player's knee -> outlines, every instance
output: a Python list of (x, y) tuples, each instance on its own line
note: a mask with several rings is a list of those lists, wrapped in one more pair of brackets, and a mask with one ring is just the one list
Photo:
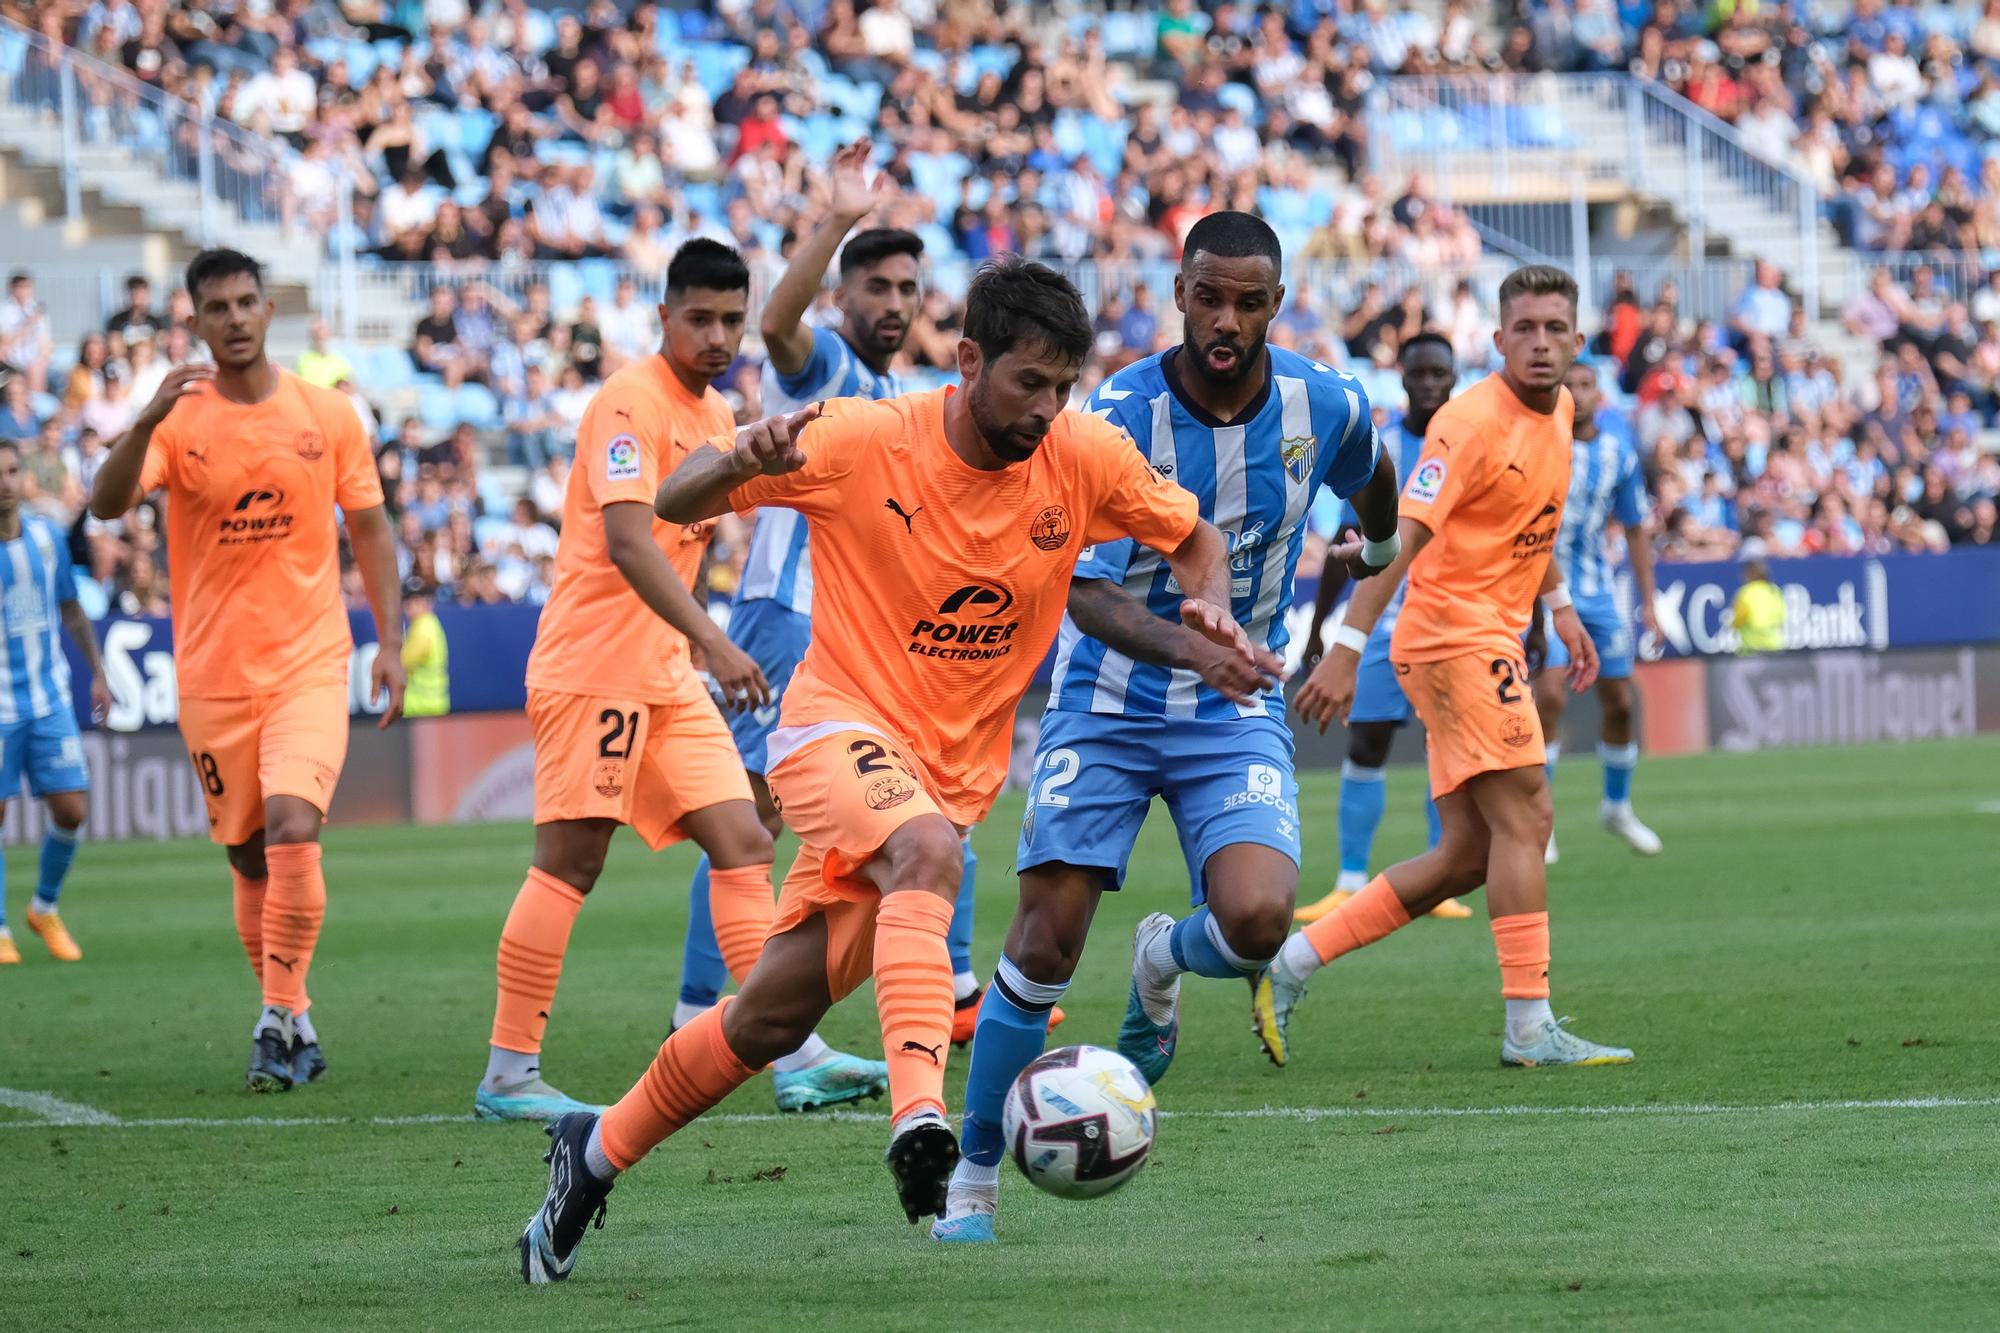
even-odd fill
[(247, 842), (228, 847), (226, 851), (227, 858), (233, 870), (246, 879), (257, 880), (266, 878), (268, 873), (264, 853), (264, 840), (259, 836)]
[(767, 992), (759, 993), (747, 989), (727, 1006), (724, 1015), (724, 1037), (733, 1052), (749, 1067), (759, 1068), (798, 1049), (810, 1034), (822, 1013), (812, 1012), (812, 1006), (784, 996)]
[(86, 821), (88, 813), (88, 800), (86, 792), (65, 793), (48, 801), (48, 811), (52, 824), (66, 832), (75, 832)]
[(964, 845), (956, 830), (942, 816), (914, 821), (898, 831), (889, 848), (891, 890), (920, 889), (955, 899), (963, 871)]
[(1624, 731), (1629, 728), (1632, 720), (1632, 700), (1628, 682), (1624, 680), (1602, 681), (1604, 687), (1600, 692), (1600, 706), (1604, 731)]
[(1212, 901), (1210, 910), (1220, 929), (1223, 941), (1237, 958), (1253, 962), (1267, 961), (1276, 955), (1283, 946), (1291, 924), (1294, 905), (1290, 896), (1270, 893), (1232, 900), (1226, 908)]
[(730, 869), (771, 863), (775, 856), (774, 833), (753, 815), (747, 813), (743, 819), (733, 821), (713, 847), (707, 848), (713, 865), (720, 869)]
[(1018, 927), (1010, 933), (1006, 954), (1028, 980), (1050, 984), (1065, 982), (1071, 979), (1080, 960), (1086, 930), (1067, 913), (1053, 910), (1038, 910), (1024, 903)]
[(304, 801), (288, 800), (283, 802), (275, 801), (267, 808), (264, 835), (265, 844), (276, 845), (304, 843), (317, 841), (321, 824), (319, 812)]

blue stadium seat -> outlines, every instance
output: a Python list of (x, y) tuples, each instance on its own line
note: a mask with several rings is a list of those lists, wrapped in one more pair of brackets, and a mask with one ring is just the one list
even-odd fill
[(448, 431), (454, 428), (458, 422), (454, 393), (440, 385), (422, 387), (419, 393), (418, 415), (426, 427), (434, 431)]
[(1247, 121), (1253, 125), (1261, 123), (1262, 116), (1255, 91), (1245, 85), (1234, 83), (1224, 83), (1216, 92), (1217, 99), (1227, 108), (1234, 108), (1242, 111)]
[(1107, 57), (1114, 60), (1121, 59), (1150, 60), (1157, 49), (1157, 22), (1144, 14), (1120, 11), (1102, 14), (1099, 25)]
[(551, 309), (560, 317), (566, 318), (573, 313), (585, 292), (583, 278), (576, 265), (572, 263), (555, 263), (548, 267), (548, 284), (550, 295)]
[(346, 44), (344, 56), (349, 66), (349, 86), (357, 90), (363, 87), (372, 76), (375, 70), (382, 62), (376, 47), (366, 42), (352, 41)]
[(356, 362), (357, 371), (366, 377), (368, 392), (383, 393), (411, 387), (416, 383), (416, 369), (406, 349), (400, 346), (379, 346), (367, 350)]
[(684, 54), (693, 60), (697, 79), (711, 98), (718, 97), (731, 86), (737, 73), (748, 63), (750, 54), (747, 48), (738, 45), (703, 41), (688, 44)]
[(459, 132), (463, 150), (475, 159), (484, 154), (498, 128), (499, 118), (489, 111), (477, 107), (460, 109), (457, 114), (460, 128)]
[(430, 106), (420, 113), (418, 125), (424, 137), (434, 149), (441, 149), (448, 153), (463, 150), (462, 124), (455, 112)]
[(502, 420), (499, 403), (491, 390), (482, 385), (470, 383), (459, 386), (453, 398), (453, 408), (459, 421), (468, 423), (481, 430), (494, 430), (500, 427)]
[(497, 513), (491, 513), (475, 518), (472, 522), (472, 531), (475, 543), (482, 552), (499, 544), (505, 537), (511, 525), (510, 519)]
[(7, 33), (0, 33), (0, 77), (11, 81), (18, 77), (25, 64), (28, 47), (26, 39)]
[(683, 205), (688, 209), (702, 213), (705, 217), (714, 218), (721, 214), (723, 201), (720, 184), (710, 181), (689, 181), (683, 187), (681, 192)]
[(617, 261), (608, 259), (583, 259), (576, 264), (584, 294), (594, 298), (598, 305), (600, 312), (609, 305), (614, 295), (620, 266)]

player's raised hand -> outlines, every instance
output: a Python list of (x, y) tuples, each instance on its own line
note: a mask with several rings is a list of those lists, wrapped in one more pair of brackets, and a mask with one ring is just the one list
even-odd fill
[(1346, 724), (1355, 693), (1359, 656), (1353, 649), (1337, 643), (1323, 657), (1293, 700), (1294, 710), (1305, 720), (1315, 724), (1322, 736), (1334, 719)]
[(1573, 692), (1580, 693), (1590, 688), (1597, 678), (1599, 667), (1599, 659), (1593, 642), (1583, 626), (1573, 606), (1564, 606), (1553, 612), (1553, 629), (1570, 657), (1566, 678)]
[(755, 462), (757, 471), (764, 475), (782, 475), (797, 471), (806, 465), (806, 457), (796, 442), (801, 431), (821, 414), (821, 404), (814, 403), (786, 415), (765, 418), (738, 429), (736, 439), (738, 449)]
[(371, 687), (369, 699), (372, 706), (386, 697), (387, 707), (377, 722), (378, 730), (385, 730), (403, 715), (406, 687), (406, 675), (400, 652), (388, 652), (378, 651), (375, 655), (370, 675)]
[(702, 646), (708, 670), (726, 706), (733, 712), (742, 712), (766, 706), (770, 702), (771, 692), (767, 679), (754, 661), (725, 637), (717, 634), (715, 640)]
[(873, 141), (865, 136), (836, 151), (830, 161), (831, 209), (836, 217), (852, 223), (889, 204), (898, 196), (892, 178), (874, 170), (872, 163)]
[(215, 366), (210, 363), (189, 363), (171, 368), (161, 382), (153, 397), (135, 420), (135, 425), (151, 430), (161, 424), (178, 401), (202, 383), (212, 381), (215, 375)]

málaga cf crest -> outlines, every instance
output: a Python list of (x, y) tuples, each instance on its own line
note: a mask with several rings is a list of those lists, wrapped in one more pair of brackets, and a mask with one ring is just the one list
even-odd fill
[(1286, 471), (1296, 481), (1302, 483), (1307, 479), (1311, 469), (1314, 441), (1312, 436), (1284, 437), (1281, 441), (1281, 452)]

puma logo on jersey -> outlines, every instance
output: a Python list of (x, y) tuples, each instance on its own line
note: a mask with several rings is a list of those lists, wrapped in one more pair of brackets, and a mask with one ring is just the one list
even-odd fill
[(907, 533), (913, 533), (913, 523), (915, 516), (923, 511), (924, 506), (920, 505), (914, 510), (906, 512), (895, 498), (890, 498), (885, 501), (885, 507), (897, 515), (905, 524)]

